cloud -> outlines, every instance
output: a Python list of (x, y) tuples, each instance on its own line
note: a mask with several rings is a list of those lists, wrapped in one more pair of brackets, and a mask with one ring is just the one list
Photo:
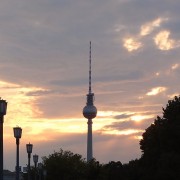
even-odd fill
[(141, 36), (145, 36), (153, 32), (154, 29), (160, 27), (161, 23), (168, 20), (168, 18), (162, 18), (160, 17), (156, 19), (141, 26), (140, 34)]
[(180, 93), (173, 93), (175, 94), (170, 94), (169, 93), (168, 98), (172, 99), (176, 96), (179, 96), (180, 94)]
[(170, 37), (170, 31), (165, 30), (160, 32), (154, 37), (154, 41), (156, 45), (158, 48), (158, 49), (168, 51), (166, 50), (170, 50), (176, 48), (180, 46), (180, 43), (178, 41), (171, 39), (170, 39), (169, 35)]
[[(39, 89), (41, 90), (35, 90), (25, 93), (26, 96), (41, 96), (53, 94), (53, 92), (49, 90), (45, 90)], [(23, 92), (22, 91), (22, 93), (23, 93)]]
[(149, 119), (155, 117), (152, 115), (147, 115), (149, 114), (144, 115), (136, 114), (137, 115), (132, 115), (130, 119), (133, 121), (139, 122), (143, 122), (141, 121), (144, 120)]
[(134, 135), (132, 136), (136, 135), (134, 136), (139, 135), (139, 133), (143, 133), (145, 131), (138, 129), (125, 129), (120, 131), (118, 130), (110, 130), (110, 129), (107, 131), (102, 132), (105, 134), (109, 134), (123, 136), (129, 136), (132, 135), (130, 136)]
[[(151, 39), (153, 40), (156, 46), (159, 50), (165, 50), (165, 51), (180, 47), (180, 41), (178, 40), (171, 39), (170, 36), (171, 32), (167, 30), (163, 30), (161, 27), (162, 23), (165, 22), (169, 21), (169, 19), (167, 16), (166, 18), (162, 17), (159, 17), (155, 19), (154, 20), (141, 25), (139, 34), (134, 35), (128, 38), (124, 38), (123, 41), (123, 46), (130, 52), (135, 51), (143, 47), (146, 47), (144, 41), (146, 41), (146, 36), (151, 34), (151, 37), (154, 33), (152, 32), (156, 30), (156, 35), (152, 38), (147, 38), (148, 42)], [(114, 30), (117, 32), (118, 32), (118, 28)], [(157, 29), (158, 30), (160, 31), (157, 32)], [(120, 30), (122, 29), (120, 28), (119, 28)]]
[(165, 87), (158, 87), (151, 89), (151, 91), (147, 92), (146, 95), (151, 96), (158, 95), (158, 94), (163, 92), (166, 91), (167, 88)]
[(132, 116), (131, 114), (120, 114), (122, 115), (117, 115), (113, 117), (116, 119), (124, 119), (128, 118)]
[(172, 65), (171, 69), (173, 70), (177, 70), (175, 69), (179, 68), (179, 64), (177, 63), (173, 65)]
[(123, 46), (130, 52), (137, 50), (142, 47), (142, 43), (136, 39), (135, 39), (131, 37), (131, 38), (124, 39), (123, 42)]
[(4, 81), (0, 81), (0, 88), (7, 89), (15, 89), (20, 88), (20, 85), (13, 83), (6, 82)]
[[(154, 113), (153, 115), (132, 116), (132, 117), (128, 119), (124, 119), (123, 121), (112, 121), (111, 124), (105, 125), (102, 129), (103, 132), (112, 133), (115, 131), (121, 131), (123, 132), (122, 134), (126, 132), (126, 131), (128, 132), (133, 129), (139, 131), (143, 130), (149, 126), (153, 121), (154, 117)], [(137, 118), (138, 116), (138, 120), (137, 122)], [(132, 131), (132, 133), (134, 132), (136, 131)], [(120, 133), (122, 132), (118, 132)]]

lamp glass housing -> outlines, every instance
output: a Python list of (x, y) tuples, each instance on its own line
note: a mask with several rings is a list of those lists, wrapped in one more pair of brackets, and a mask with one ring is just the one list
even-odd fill
[(0, 115), (6, 115), (7, 107), (7, 102), (4, 100), (0, 99)]
[(34, 163), (37, 163), (38, 161), (38, 155), (34, 154), (36, 155), (33, 155), (33, 159)]
[(43, 166), (43, 164), (42, 163), (38, 163), (38, 168), (41, 170)]
[(26, 144), (27, 153), (32, 153), (32, 151), (33, 145), (29, 143), (30, 144)]
[(14, 133), (14, 137), (18, 139), (21, 138), (22, 132), (22, 128), (18, 127), (14, 127), (13, 129)]

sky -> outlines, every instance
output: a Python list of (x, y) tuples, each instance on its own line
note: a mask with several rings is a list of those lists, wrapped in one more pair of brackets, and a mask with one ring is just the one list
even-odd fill
[(141, 157), (141, 151), (139, 147), (139, 141), (143, 132), (153, 122), (157, 115), (162, 115), (162, 107), (166, 107), (167, 101), (179, 94), (180, 56), (180, 10), (180, 0), (90, 0), (15, 0), (1, 0), (0, 11), (0, 97), (8, 102), (7, 114), (4, 118), (4, 169), (14, 170), (16, 158), (16, 146), (12, 128), (18, 126), (23, 130), (20, 142), (20, 166), (26, 166), (27, 162), (26, 144), (33, 143), (33, 154), (38, 154), (40, 163), (41, 157), (46, 156), (60, 149), (67, 150), (80, 154), (86, 159), (87, 121), (82, 114), (82, 110), (86, 103), (86, 95), (88, 91), (88, 76), (89, 42), (92, 41), (92, 90), (95, 94), (95, 105), (98, 110), (97, 116), (93, 121), (93, 156), (101, 163), (107, 163), (111, 161), (120, 161), (125, 164), (132, 160)]

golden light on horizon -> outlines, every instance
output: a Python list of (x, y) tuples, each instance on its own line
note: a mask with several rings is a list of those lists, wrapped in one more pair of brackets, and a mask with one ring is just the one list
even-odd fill
[(102, 117), (111, 116), (119, 115), (119, 112), (111, 111), (98, 111), (97, 114), (98, 117)]
[(174, 94), (169, 94), (168, 97), (172, 99), (176, 96), (179, 96), (179, 93), (172, 93)]
[(131, 120), (134, 121), (139, 122), (143, 120), (150, 119), (148, 118), (152, 118), (155, 116), (151, 115), (133, 115), (135, 116), (131, 116)]
[[(10, 83), (2, 81), (0, 81), (0, 88), (6, 90), (1, 94), (8, 102), (8, 111), (4, 125), (5, 127), (5, 138), (9, 138), (12, 134), (12, 128), (18, 125), (23, 129), (23, 137), (31, 137), (34, 141), (39, 140), (43, 140), (45, 141), (52, 140), (53, 136), (49, 134), (53, 134), (60, 133), (58, 134), (71, 133), (87, 133), (87, 119), (82, 117), (70, 118), (61, 118), (63, 117), (55, 118), (47, 118), (40, 115), (44, 115), (43, 114), (36, 105), (35, 102), (38, 101), (39, 96), (32, 96), (28, 94), (38, 91), (45, 91), (45, 89), (37, 87), (23, 87), (17, 84)], [(141, 120), (149, 118), (149, 116), (141, 115), (135, 115), (135, 112), (127, 111), (120, 112), (118, 111), (98, 111), (97, 117), (93, 121), (93, 132), (97, 132), (102, 129), (107, 125), (111, 124), (118, 120), (115, 118), (122, 115), (122, 119), (117, 121), (122, 121), (124, 119), (130, 118), (131, 120), (139, 122)], [(137, 133), (142, 131), (133, 129), (127, 129), (120, 131), (109, 129), (107, 129), (101, 133), (107, 134), (122, 135), (128, 135)], [(47, 132), (45, 137), (44, 132)], [(38, 139), (36, 138), (38, 134)]]
[(101, 117), (99, 118), (104, 117), (113, 117), (119, 115), (124, 115), (122, 114), (130, 115), (134, 114), (134, 112), (126, 111), (121, 112), (117, 111), (98, 111), (97, 113), (97, 117)]
[(123, 130), (113, 130), (103, 131), (104, 134), (117, 135), (131, 135), (143, 132), (145, 131), (138, 129), (125, 129)]
[(132, 137), (135, 139), (140, 140), (142, 139), (142, 136), (138, 135), (140, 136), (136, 135)]
[(6, 100), (8, 103), (6, 119), (4, 123), (5, 128), (5, 132), (6, 134), (6, 129), (9, 127), (21, 126), (22, 128), (29, 127), (29, 126), (32, 128), (34, 124), (34, 118), (36, 115), (41, 113), (38, 108), (34, 108), (34, 102), (36, 99), (36, 97), (32, 96), (28, 96), (26, 95), (27, 93), (39, 90), (42, 90), (42, 88), (32, 87), (23, 87), (17, 84), (13, 83), (6, 82), (4, 81), (0, 81), (0, 89), (4, 89), (3, 90), (1, 93), (2, 98)]

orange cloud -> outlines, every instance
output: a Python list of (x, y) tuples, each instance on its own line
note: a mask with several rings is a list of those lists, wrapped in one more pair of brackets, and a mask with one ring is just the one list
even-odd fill
[(147, 93), (146, 94), (146, 95), (151, 96), (156, 95), (165, 91), (166, 91), (167, 88), (165, 87), (157, 87), (152, 89), (150, 89), (152, 90)]
[(158, 49), (162, 50), (166, 50), (164, 51), (179, 47), (180, 45), (180, 43), (179, 42), (172, 39), (170, 39), (170, 31), (165, 30), (160, 32), (154, 37), (154, 41), (156, 45), (158, 48)]
[(136, 39), (131, 37), (132, 38), (128, 38), (124, 39), (124, 43), (123, 46), (130, 52), (137, 50), (142, 47), (142, 43)]
[(178, 68), (179, 66), (179, 64), (175, 63), (177, 64), (172, 65), (171, 69), (174, 70)]
[(145, 36), (151, 33), (153, 30), (161, 25), (161, 23), (169, 19), (165, 18), (158, 18), (141, 26), (140, 34), (141, 36)]
[(113, 130), (103, 131), (103, 134), (120, 135), (130, 135), (137, 134), (143, 132), (144, 132), (144, 130), (136, 129), (130, 129), (120, 130), (122, 131), (111, 129)]
[(133, 115), (132, 117), (131, 115), (131, 120), (136, 121), (138, 122), (146, 119), (152, 118), (155, 116), (153, 115)]

